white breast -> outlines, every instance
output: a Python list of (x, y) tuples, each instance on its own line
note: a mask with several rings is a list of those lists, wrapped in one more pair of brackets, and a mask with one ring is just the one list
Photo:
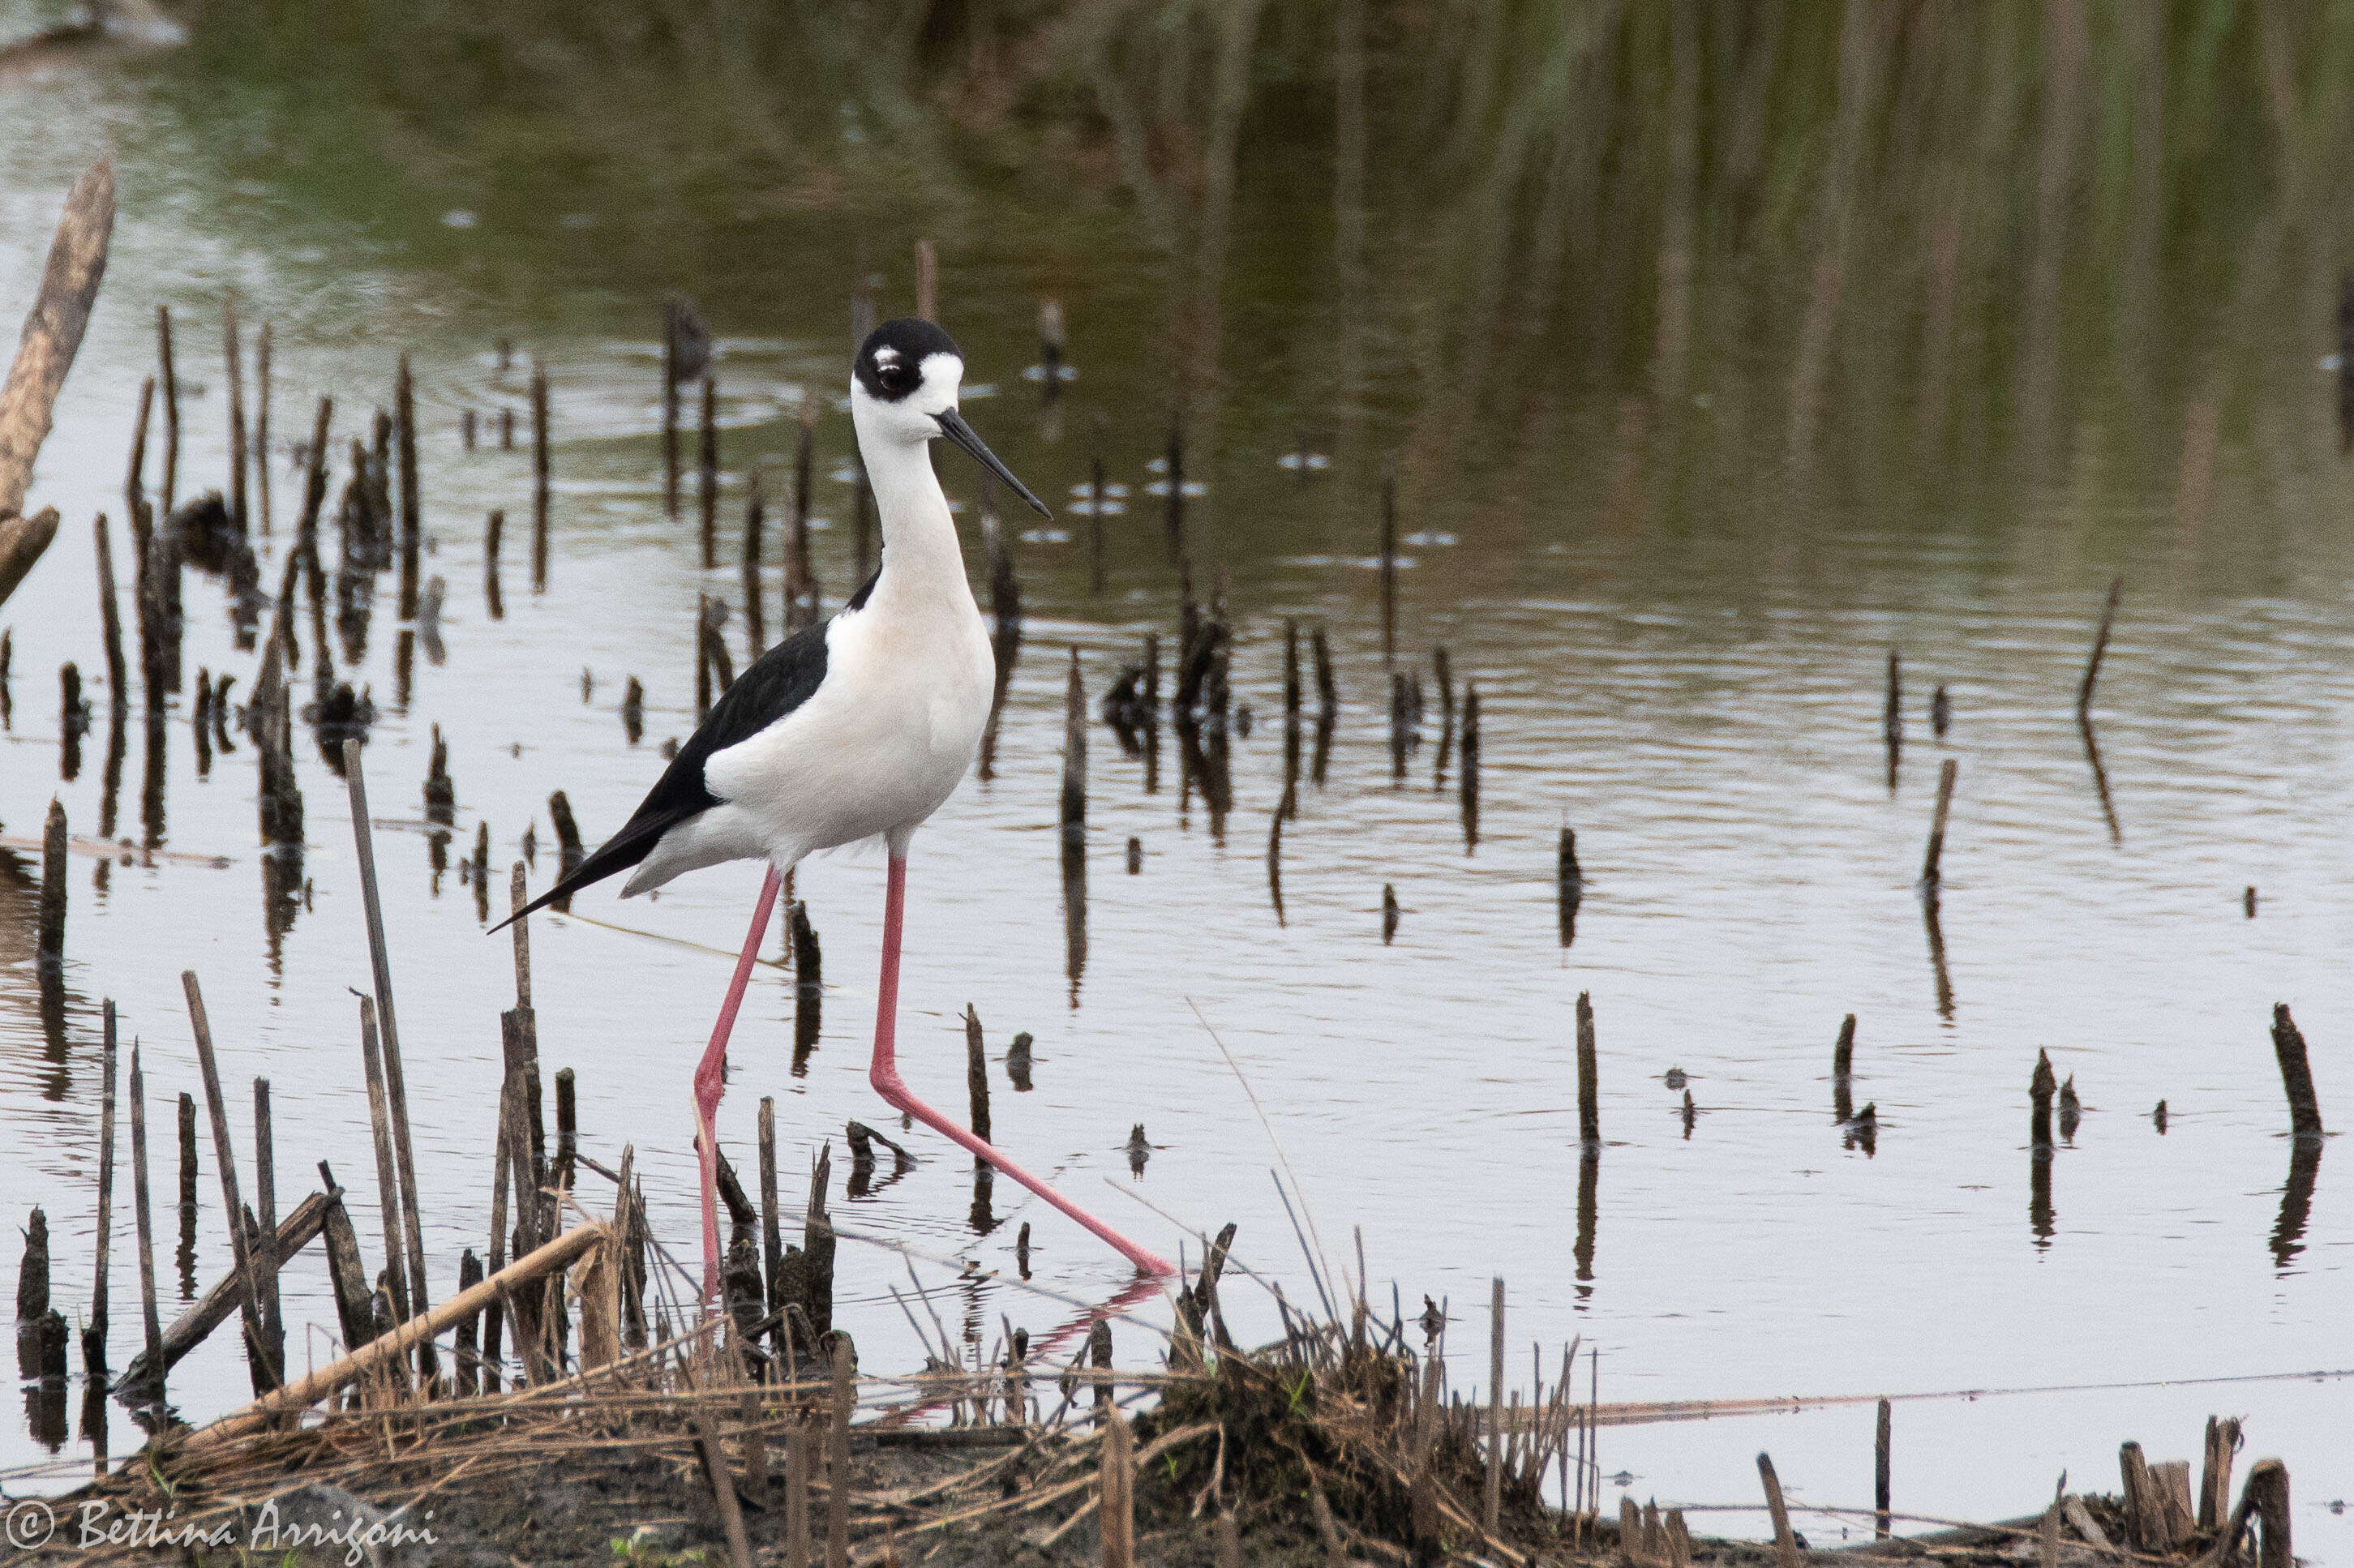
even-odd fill
[(716, 752), (705, 764), (705, 785), (726, 804), (707, 816), (733, 818), (726, 827), (757, 839), (762, 853), (786, 864), (806, 853), (918, 825), (949, 799), (974, 760), (991, 705), (993, 663), (984, 625), (968, 599), (963, 605), (929, 604), (919, 611), (875, 604), (840, 614), (827, 626), (827, 671), (817, 691), (789, 716), (743, 742)]

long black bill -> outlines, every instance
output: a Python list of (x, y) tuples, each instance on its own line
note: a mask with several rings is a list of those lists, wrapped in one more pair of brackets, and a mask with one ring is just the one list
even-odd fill
[(950, 408), (935, 416), (944, 435), (991, 472), (1015, 494), (1043, 516), (1051, 519), (1052, 514), (1046, 505), (991, 451), (956, 409)]

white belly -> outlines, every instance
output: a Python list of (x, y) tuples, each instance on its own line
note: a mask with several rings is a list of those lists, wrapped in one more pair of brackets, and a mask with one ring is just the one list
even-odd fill
[(737, 854), (758, 854), (787, 865), (803, 854), (917, 827), (949, 798), (973, 762), (990, 710), (994, 667), (984, 625), (969, 601), (951, 611), (923, 616), (879, 613), (880, 608), (841, 614), (828, 626), (827, 673), (817, 692), (783, 720), (705, 760), (705, 783), (724, 804), (705, 813), (708, 833), (749, 841)]

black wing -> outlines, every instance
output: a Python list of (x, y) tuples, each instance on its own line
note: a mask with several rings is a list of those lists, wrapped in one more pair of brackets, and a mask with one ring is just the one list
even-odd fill
[(622, 829), (522, 910), (490, 929), (493, 932), (554, 901), (642, 863), (666, 832), (719, 802), (705, 783), (704, 764), (712, 754), (754, 736), (795, 711), (821, 685), (827, 669), (826, 621), (801, 630), (768, 651), (729, 686)]

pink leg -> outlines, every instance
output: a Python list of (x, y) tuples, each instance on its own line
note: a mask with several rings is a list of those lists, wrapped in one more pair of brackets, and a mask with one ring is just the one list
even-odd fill
[(1119, 1234), (1006, 1159), (999, 1150), (915, 1097), (902, 1082), (895, 1059), (895, 1025), (905, 890), (905, 855), (894, 853), (889, 859), (881, 975), (878, 990), (875, 1044), (870, 1076), (874, 1088), (895, 1108), (915, 1118), (1001, 1171), (1107, 1243), (1145, 1273), (1158, 1277), (1173, 1277), (1177, 1271), (1161, 1258)]
[(782, 879), (771, 864), (765, 878), (759, 902), (707, 1047), (693, 1079), (698, 1127), (705, 1269), (702, 1298), (706, 1310), (712, 1309), (719, 1296), (719, 1251), (717, 1213), (716, 1112), (724, 1092), (726, 1049)]

